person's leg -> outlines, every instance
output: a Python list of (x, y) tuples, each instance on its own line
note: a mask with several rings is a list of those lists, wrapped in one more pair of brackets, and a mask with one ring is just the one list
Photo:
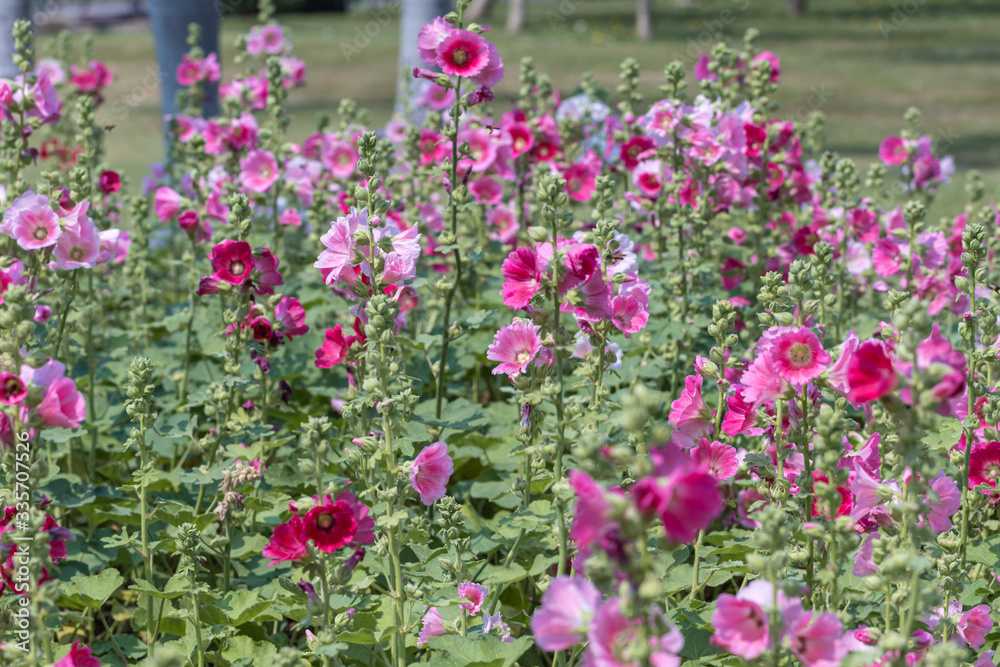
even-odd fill
[[(182, 56), (188, 52), (187, 39), (189, 24), (195, 23), (201, 26), (201, 38), (200, 45), (206, 54), (218, 51), (222, 4), (216, 0), (149, 0), (150, 21), (155, 43), (157, 62), (162, 94), (162, 107), (164, 115), (177, 113), (176, 95), (180, 87), (176, 78), (176, 72)], [(207, 84), (206, 97), (203, 107), (205, 116), (214, 116), (219, 114), (218, 84)]]

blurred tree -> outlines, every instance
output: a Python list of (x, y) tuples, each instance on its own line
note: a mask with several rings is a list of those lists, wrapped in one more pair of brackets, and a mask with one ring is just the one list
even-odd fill
[(0, 0), (0, 30), (2, 34), (0, 38), (0, 77), (11, 79), (20, 73), (13, 63), (14, 45), (12, 32), (15, 21), (19, 19), (29, 19), (30, 7), (30, 0)]
[(525, 8), (526, 0), (510, 0), (508, 8), (507, 30), (513, 33), (518, 33), (523, 29), (525, 17)]
[(787, 10), (788, 14), (794, 16), (799, 16), (805, 13), (807, 9), (808, 0), (788, 0)]
[(401, 114), (405, 112), (405, 100), (415, 89), (415, 80), (412, 76), (413, 67), (427, 67), (418, 54), (417, 39), (421, 28), (438, 16), (443, 16), (453, 9), (451, 0), (402, 0), (401, 5), (401, 12), (399, 50), (399, 78), (396, 97), (395, 112)]

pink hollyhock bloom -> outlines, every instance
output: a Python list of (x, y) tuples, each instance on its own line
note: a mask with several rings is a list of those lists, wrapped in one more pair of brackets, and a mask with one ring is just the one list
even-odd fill
[(542, 599), (541, 604), (535, 611), (531, 620), (531, 628), (535, 638), (536, 645), (545, 652), (552, 652), (564, 650), (580, 643), (586, 638), (591, 619), (601, 602), (601, 594), (593, 584), (583, 577), (559, 576), (551, 582)]
[(495, 45), (491, 43), (487, 43), (489, 59), (486, 65), (480, 73), (472, 78), (477, 83), (487, 90), (495, 86), (502, 80), (504, 72), (504, 66), (498, 50)]
[(571, 536), (575, 544), (581, 548), (585, 548), (597, 542), (615, 530), (616, 526), (608, 518), (610, 506), (603, 489), (587, 474), (579, 471), (570, 471), (568, 475), (570, 485), (577, 497), (574, 520), (571, 529)]
[(711, 412), (705, 403), (702, 396), (702, 389), (704, 378), (700, 375), (688, 375), (684, 381), (685, 386), (678, 398), (671, 403), (671, 411), (668, 418), (670, 423), (676, 426), (691, 420), (705, 420), (711, 418)]
[(262, 149), (252, 149), (240, 162), (240, 181), (242, 186), (251, 192), (258, 193), (265, 193), (278, 179), (280, 174), (276, 160), (270, 152)]
[(888, 166), (893, 166), (900, 165), (906, 162), (908, 154), (904, 140), (897, 136), (888, 136), (881, 144), (879, 150), (879, 155), (883, 162)]
[(516, 158), (525, 153), (531, 151), (534, 146), (534, 135), (529, 125), (524, 122), (514, 122), (504, 127), (505, 136), (509, 137), (512, 158)]
[(444, 635), (447, 631), (444, 621), (435, 607), (430, 607), (424, 615), (422, 619), (422, 628), (417, 641), (417, 646), (421, 646), (426, 643), (432, 637)]
[(632, 171), (639, 163), (639, 155), (656, 148), (656, 142), (651, 138), (644, 135), (633, 135), (621, 145), (620, 154), (623, 163), (627, 170)]
[(82, 393), (77, 390), (75, 383), (71, 378), (60, 377), (49, 384), (40, 404), (35, 408), (37, 414), (42, 420), (46, 427), (77, 429), (86, 416), (86, 403)]
[(638, 164), (633, 171), (632, 176), (633, 182), (637, 189), (645, 196), (651, 199), (657, 198), (660, 193), (662, 184), (663, 172), (661, 161), (656, 159), (642, 161)]
[[(571, 298), (572, 303), (563, 304), (562, 312), (574, 312), (579, 320), (590, 322), (613, 319), (614, 313), (612, 308), (610, 284), (605, 281), (600, 271), (594, 271), (584, 282), (576, 287), (574, 291), (578, 292), (577, 298)], [(620, 303), (619, 315), (621, 319), (620, 323), (631, 328), (638, 326), (642, 318), (642, 310), (643, 306), (639, 300), (645, 295), (637, 292), (637, 296), (627, 298)]]
[(40, 306), (36, 306), (35, 314), (33, 318), (34, 321), (40, 323), (45, 323), (50, 319), (51, 315), (51, 307), (42, 305)]
[(894, 364), (882, 341), (871, 339), (860, 343), (847, 361), (845, 376), (847, 388), (846, 396), (851, 403), (858, 405), (877, 400), (891, 393), (897, 387), (898, 379)]
[(985, 642), (985, 637), (995, 625), (990, 615), (990, 607), (984, 603), (973, 608), (961, 615), (956, 624), (956, 629), (959, 637), (973, 649), (978, 650)]
[(790, 643), (792, 653), (801, 660), (806, 667), (839, 667), (842, 659), (846, 654), (841, 639), (843, 632), (842, 624), (834, 614), (827, 612), (817, 614), (811, 610), (797, 615), (791, 623), (790, 632)]
[(658, 514), (662, 521), (668, 539), (676, 543), (692, 542), (700, 530), (707, 528), (723, 509), (724, 503), (716, 481), (706, 470), (694, 466), (686, 469), (682, 467), (665, 477), (646, 478), (633, 485), (632, 492), (638, 504)]
[(302, 223), (301, 217), (298, 211), (290, 208), (283, 211), (279, 218), (279, 224), (297, 227), (301, 227)]
[[(30, 88), (27, 102), (29, 108), (26, 115), (40, 119), (40, 123), (58, 123), (61, 117), (62, 104), (47, 74), (43, 72), (39, 74), (37, 82)], [(29, 106), (33, 101), (33, 107)]]
[(102, 63), (98, 61), (91, 61), (88, 69), (84, 69), (78, 68), (74, 65), (70, 65), (71, 76), (70, 83), (77, 87), (80, 92), (95, 93), (99, 93), (103, 88), (109, 85), (113, 82), (113, 76), (108, 68)]
[(90, 218), (84, 215), (89, 202), (83, 202), (74, 209), (76, 224), (68, 224), (63, 227), (63, 232), (58, 238), (54, 254), (57, 267), (63, 270), (71, 270), (81, 268), (95, 268), (101, 249), (101, 238), (96, 227)]
[(636, 635), (643, 620), (629, 618), (622, 611), (622, 602), (620, 598), (614, 597), (607, 600), (599, 607), (591, 622), (588, 635), (588, 643), (584, 663), (590, 667), (626, 667), (638, 664), (627, 652), (627, 648)]
[(448, 453), (447, 445), (443, 442), (436, 442), (422, 450), (416, 457), (412, 463), (409, 474), (411, 485), (418, 493), (423, 504), (429, 506), (446, 494), (446, 486), (454, 469), (454, 464)]
[(268, 294), (273, 294), (273, 287), (283, 285), (283, 279), (278, 270), (279, 261), (275, 255), (267, 248), (263, 248), (254, 253), (253, 257), (254, 261), (254, 291), (258, 296)]
[(255, 117), (252, 114), (244, 112), (239, 118), (235, 118), (231, 121), (226, 141), (234, 148), (245, 148), (250, 147), (256, 144), (258, 139), (258, 131), (259, 127)]
[(181, 61), (178, 66), (176, 74), (177, 82), (182, 86), (190, 86), (201, 80), (203, 75), (203, 69), (200, 61), (193, 59), (187, 54), (182, 54)]
[(20, 247), (25, 250), (34, 250), (49, 247), (56, 243), (62, 233), (56, 213), (52, 209), (48, 198), (28, 190), (14, 201), (4, 214), (3, 231), (15, 239)]
[(872, 251), (872, 263), (877, 274), (884, 277), (889, 277), (894, 275), (900, 271), (904, 260), (906, 244), (901, 245), (890, 237), (886, 237), (877, 241)]
[(766, 61), (771, 65), (770, 80), (771, 83), (777, 83), (780, 77), (780, 61), (777, 55), (769, 51), (762, 51), (754, 57), (753, 62)]
[(318, 550), (329, 553), (353, 542), (358, 527), (353, 507), (349, 503), (342, 501), (333, 502), (328, 495), (323, 504), (313, 507), (303, 518), (303, 537), (308, 540), (312, 540)]
[(438, 45), (436, 51), (436, 63), (447, 75), (469, 78), (477, 76), (486, 68), (490, 61), (490, 51), (488, 43), (479, 35), (463, 29), (453, 29)]
[(442, 17), (438, 17), (421, 28), (417, 40), (418, 51), (422, 60), (429, 65), (435, 65), (437, 60), (437, 51), (438, 47), (450, 34), (454, 28)]
[(973, 667), (996, 667), (996, 666), (993, 660), (996, 652), (992, 650), (986, 651), (981, 654), (973, 665)]
[(875, 564), (873, 559), (874, 549), (874, 542), (880, 538), (880, 534), (877, 532), (867, 534), (861, 548), (856, 556), (852, 572), (855, 576), (862, 577), (878, 573), (878, 568)]
[(736, 475), (739, 465), (739, 458), (736, 448), (717, 441), (710, 441), (704, 437), (691, 452), (691, 456), (698, 465), (703, 468), (715, 479), (726, 481), (731, 479)]
[(847, 382), (847, 367), (856, 350), (860, 342), (855, 330), (849, 331), (845, 340), (838, 348), (839, 352), (837, 359), (830, 367), (827, 374), (827, 380), (832, 387), (842, 394), (846, 395), (849, 390), (849, 386)]
[[(917, 346), (915, 357), (917, 368), (924, 372), (935, 364), (950, 367), (950, 371), (932, 388), (930, 393), (939, 401), (944, 402), (962, 394), (966, 387), (966, 361), (964, 355), (953, 348), (949, 340), (942, 335), (938, 324), (934, 323), (932, 327), (932, 333)], [(910, 389), (906, 388), (901, 393), (901, 397), (907, 404), (911, 402)], [(909, 376), (912, 372), (911, 365), (907, 363), (907, 368), (903, 369)]]
[(767, 351), (757, 357), (742, 375), (741, 382), (744, 388), (744, 396), (746, 401), (752, 405), (753, 411), (766, 403), (785, 394), (790, 386), (776, 370), (776, 365), (772, 360), (772, 353)]
[(103, 194), (112, 194), (117, 192), (121, 189), (122, 185), (119, 174), (117, 172), (110, 170), (105, 170), (100, 174), (98, 188)]
[(493, 374), (517, 374), (525, 372), (528, 366), (535, 358), (541, 348), (540, 327), (527, 320), (516, 319), (514, 322), (501, 328), (497, 333), (492, 343), (487, 350), (487, 360), (502, 362), (493, 369)]
[(565, 181), (565, 191), (572, 199), (582, 202), (590, 201), (594, 191), (599, 171), (595, 171), (591, 163), (585, 161), (571, 164), (563, 169), (563, 177)]
[(306, 313), (298, 298), (283, 296), (275, 308), (275, 315), (276, 329), (283, 335), (290, 338), (308, 333), (309, 327), (305, 323)]
[(494, 231), (491, 232), (491, 238), (505, 244), (511, 242), (517, 238), (520, 227), (518, 220), (514, 212), (505, 206), (500, 205), (491, 208), (487, 215), (487, 223)]
[(25, 384), (19, 376), (9, 372), (0, 372), (0, 402), (9, 405), (18, 405), (27, 395), (27, 389)]
[(473, 195), (477, 203), (482, 204), (500, 204), (503, 198), (503, 186), (494, 179), (488, 176), (483, 176), (469, 183), (469, 190)]
[(477, 615), (488, 594), (488, 589), (484, 586), (471, 582), (463, 582), (458, 585), (458, 597), (467, 601), (459, 606), (473, 615)]
[(764, 611), (773, 605), (773, 587), (768, 581), (758, 579), (753, 581), (735, 595), (721, 594), (716, 601), (717, 608), (712, 617), (713, 634), (711, 643), (739, 657), (749, 660), (753, 660), (769, 649), (771, 644), (768, 613)]
[(252, 249), (248, 242), (228, 239), (215, 245), (209, 257), (214, 272), (212, 276), (217, 280), (226, 282), (233, 285), (241, 285), (246, 282), (255, 267)]
[(344, 179), (349, 178), (354, 172), (358, 163), (359, 156), (353, 145), (334, 136), (330, 141), (323, 140), (321, 150), (322, 162), (330, 171), (335, 178)]
[(755, 425), (756, 416), (753, 404), (745, 399), (745, 388), (741, 385), (734, 385), (733, 390), (733, 395), (727, 397), (728, 410), (722, 424), (722, 431), (732, 437), (746, 431), (751, 436), (761, 435), (764, 431)]
[(97, 658), (93, 657), (90, 648), (86, 646), (81, 646), (79, 641), (74, 641), (70, 651), (61, 659), (54, 663), (53, 667), (101, 667), (100, 662)]
[(983, 491), (988, 494), (997, 490), (997, 484), (1000, 479), (1000, 442), (993, 441), (986, 443), (975, 444), (970, 454), (969, 483), (970, 490), (984, 484), (990, 488)]
[(824, 349), (818, 337), (805, 326), (798, 329), (780, 334), (772, 340), (770, 350), (776, 370), (784, 379), (794, 386), (799, 387), (803, 386), (824, 372), (832, 359)]
[(296, 514), (292, 516), (289, 521), (276, 526), (267, 546), (265, 546), (262, 553), (264, 557), (274, 559), (269, 563), (269, 567), (281, 562), (295, 562), (303, 558), (307, 553), (307, 540), (304, 536), (304, 520)]
[(215, 83), (219, 81), (221, 72), (216, 53), (213, 52), (208, 54), (201, 62), (202, 77), (210, 83)]
[(181, 195), (169, 187), (164, 186), (157, 189), (154, 198), (154, 210), (160, 222), (163, 222), (176, 216), (180, 211), (182, 203)]
[(926, 517), (934, 533), (946, 532), (952, 528), (951, 518), (961, 507), (961, 495), (956, 482), (941, 471), (937, 477), (930, 484), (932, 493), (927, 493), (924, 500), (929, 509)]
[(323, 345), (315, 353), (315, 364), (317, 368), (329, 368), (342, 363), (346, 360), (347, 353), (351, 345), (356, 339), (354, 336), (346, 337), (343, 334), (341, 325), (337, 324), (333, 329), (326, 329)]
[(123, 264), (127, 256), (132, 242), (128, 232), (114, 228), (102, 231), (99, 234), (101, 245), (101, 252), (97, 260), (99, 264), (107, 264), (112, 262), (115, 264)]
[(623, 332), (627, 338), (630, 333), (635, 333), (641, 330), (646, 326), (649, 317), (648, 302), (649, 304), (650, 287), (645, 281), (637, 280), (623, 284), (619, 290), (619, 294), (611, 300), (612, 312), (612, 323)]
[(335, 221), (331, 223), (331, 228), (320, 239), (326, 249), (319, 256), (313, 266), (324, 273), (326, 285), (339, 280), (347, 274), (353, 279), (354, 272), (351, 266), (354, 259), (354, 251), (355, 247), (354, 234), (361, 228), (367, 228), (368, 222), (368, 212), (366, 208), (359, 210), (352, 208), (350, 213), (346, 216), (341, 216)]

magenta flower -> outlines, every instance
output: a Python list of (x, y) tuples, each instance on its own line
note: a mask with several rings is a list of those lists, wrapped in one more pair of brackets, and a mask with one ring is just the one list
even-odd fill
[(36, 195), (29, 190), (15, 200), (4, 214), (3, 231), (15, 239), (20, 247), (25, 250), (36, 250), (52, 246), (57, 242), (62, 233), (56, 213), (51, 208), (49, 199), (41, 195)]
[[(489, 58), (487, 64), (479, 74), (472, 79), (482, 87), (474, 95), (478, 94), (482, 95), (483, 89), (488, 93), (490, 88), (497, 85), (503, 77), (504, 71), (503, 63), (498, 50), (495, 45), (491, 43), (487, 43), (488, 52)], [(492, 99), (491, 93), (488, 99)]]
[(537, 646), (544, 651), (549, 652), (561, 651), (576, 645), (585, 640), (590, 625), (590, 621), (601, 602), (601, 594), (591, 582), (582, 577), (560, 576), (553, 580), (542, 597), (541, 604), (535, 611), (531, 619), (531, 627)]
[[(995, 492), (1000, 475), (1000, 442), (993, 441), (986, 443), (976, 444), (973, 448), (970, 455), (969, 484), (970, 489), (984, 484)], [(988, 488), (985, 493), (992, 493)]]
[(883, 162), (888, 166), (894, 166), (904, 164), (908, 157), (908, 152), (904, 140), (897, 136), (888, 136), (881, 144), (879, 150), (879, 155)]
[(321, 155), (323, 164), (327, 167), (335, 178), (345, 179), (350, 177), (354, 172), (358, 163), (359, 156), (353, 145), (336, 137), (331, 140), (324, 140), (321, 146)]
[(700, 441), (696, 447), (691, 450), (691, 456), (698, 465), (706, 470), (715, 479), (725, 481), (732, 479), (736, 475), (739, 465), (740, 459), (735, 448), (717, 441), (710, 441), (706, 438)]
[(255, 267), (252, 249), (248, 242), (228, 239), (215, 245), (209, 257), (214, 272), (212, 278), (234, 285), (242, 285), (250, 276)]
[(932, 530), (936, 533), (946, 532), (952, 528), (951, 518), (961, 507), (961, 495), (956, 481), (949, 477), (942, 471), (930, 482), (931, 492), (927, 493), (924, 500), (928, 508), (926, 518)]
[(18, 375), (8, 372), (0, 372), (0, 402), (9, 405), (19, 405), (27, 395), (27, 389), (25, 384)]
[(356, 339), (354, 336), (348, 337), (343, 336), (342, 325), (338, 324), (332, 329), (326, 329), (323, 345), (315, 353), (315, 364), (317, 368), (329, 368), (342, 363), (346, 360), (347, 353), (351, 345)]
[(182, 203), (181, 195), (172, 189), (164, 186), (157, 189), (154, 198), (154, 210), (160, 222), (164, 222), (176, 216), (180, 211)]
[(71, 378), (60, 377), (48, 385), (41, 402), (35, 409), (45, 427), (77, 429), (86, 416), (86, 403), (82, 393), (77, 390), (75, 383)]
[(447, 445), (443, 442), (436, 442), (421, 451), (413, 461), (409, 473), (411, 484), (420, 496), (421, 502), (428, 506), (445, 495), (447, 484), (454, 468), (454, 464), (448, 453)]
[(779, 334), (771, 340), (770, 349), (776, 372), (785, 380), (794, 386), (801, 387), (820, 375), (830, 363), (831, 357), (823, 348), (819, 338), (807, 328), (802, 327)]
[(304, 526), (303, 519), (296, 514), (287, 522), (280, 524), (275, 528), (267, 546), (265, 546), (262, 553), (264, 557), (274, 559), (268, 564), (272, 566), (280, 562), (294, 562), (299, 560), (307, 554), (307, 541), (304, 535)]
[(436, 63), (447, 75), (469, 78), (479, 75), (490, 63), (490, 51), (488, 43), (481, 36), (467, 30), (459, 29), (453, 29), (438, 45), (436, 51)]
[(856, 405), (877, 400), (891, 393), (897, 387), (898, 377), (892, 360), (883, 341), (871, 339), (860, 343), (857, 348), (847, 361), (846, 372), (847, 397), (850, 402)]
[(57, 267), (63, 270), (71, 270), (81, 268), (94, 268), (97, 264), (102, 244), (98, 229), (90, 218), (84, 215), (89, 202), (82, 202), (63, 220), (69, 222), (63, 226), (63, 231), (57, 240), (54, 254)]
[(617, 526), (609, 516), (611, 506), (603, 488), (584, 472), (570, 471), (568, 475), (569, 482), (577, 497), (574, 520), (571, 529), (571, 538), (579, 548), (586, 548), (594, 544), (604, 547), (614, 545)]
[(297, 298), (284, 296), (275, 307), (275, 313), (276, 329), (284, 336), (290, 338), (308, 333), (309, 327), (305, 324), (306, 314), (305, 310)]
[(426, 643), (432, 637), (444, 635), (447, 631), (444, 621), (435, 607), (430, 607), (424, 615), (422, 619), (422, 627), (417, 642), (417, 646), (421, 646)]
[(459, 606), (473, 615), (478, 614), (488, 594), (488, 588), (479, 584), (471, 582), (463, 582), (458, 585), (458, 597), (467, 601)]
[[(684, 543), (693, 541), (700, 531), (707, 528), (723, 509), (724, 502), (716, 480), (704, 469), (692, 465), (688, 467), (682, 465), (674, 468), (673, 472), (664, 477), (650, 477), (640, 480), (633, 485), (631, 492), (642, 514), (656, 513), (661, 519), (668, 538), (673, 542)], [(667, 445), (669, 449), (675, 446)]]
[(61, 659), (54, 663), (53, 667), (101, 667), (100, 662), (97, 658), (93, 657), (90, 648), (86, 646), (81, 646), (79, 641), (74, 641), (70, 651)]
[(820, 613), (806, 611), (793, 616), (789, 630), (791, 651), (807, 667), (838, 667), (847, 653), (841, 640), (844, 632), (841, 622), (834, 614), (828, 612)]
[(598, 609), (590, 625), (588, 636), (588, 643), (584, 664), (596, 666), (617, 667), (628, 667), (637, 663), (629, 654), (627, 648), (636, 636), (639, 627), (642, 623), (641, 619), (627, 617), (622, 611), (622, 600), (616, 596), (605, 601)]
[(240, 179), (242, 186), (250, 192), (261, 193), (267, 192), (277, 180), (280, 174), (276, 160), (270, 152), (262, 149), (252, 149), (240, 162)]
[(626, 338), (631, 333), (635, 333), (643, 329), (647, 324), (649, 317), (648, 302), (649, 304), (650, 286), (644, 281), (638, 279), (620, 286), (619, 295), (612, 298), (612, 321), (617, 328), (624, 332)]
[(312, 508), (303, 518), (303, 537), (307, 540), (312, 540), (318, 550), (325, 552), (333, 552), (353, 542), (358, 526), (354, 510), (350, 503), (338, 500), (334, 502), (327, 495), (322, 504)]

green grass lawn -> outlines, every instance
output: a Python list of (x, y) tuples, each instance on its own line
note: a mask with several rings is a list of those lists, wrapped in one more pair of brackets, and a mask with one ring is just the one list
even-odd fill
[[(944, 136), (960, 172), (974, 167), (984, 173), (992, 199), (1000, 182), (1000, 40), (1000, 4), (993, 0), (912, 0), (908, 3), (873, 0), (814, 0), (807, 16), (795, 19), (784, 15), (784, 0), (700, 0), (694, 8), (676, 8), (672, 0), (655, 1), (655, 40), (643, 43), (632, 37), (632, 1), (568, 0), (564, 2), (531, 2), (526, 32), (511, 36), (503, 30), (505, 6), (501, 4), (487, 21), (497, 27), (489, 34), (498, 44), (507, 67), (507, 77), (499, 88), (496, 109), (506, 108), (517, 89), (518, 61), (528, 54), (564, 91), (574, 88), (584, 71), (592, 71), (600, 83), (614, 90), (621, 60), (633, 55), (642, 65), (642, 85), (649, 99), (657, 94), (665, 64), (676, 58), (692, 63), (691, 54), (710, 47), (716, 38), (738, 41), (749, 26), (760, 29), (759, 47), (776, 52), (781, 59), (781, 85), (776, 97), (786, 117), (803, 118), (815, 107), (827, 116), (827, 147), (865, 163), (872, 160), (882, 137), (899, 131), (904, 110), (913, 105), (921, 109), (924, 131)], [(340, 98), (352, 98), (371, 111), (371, 121), (378, 125), (390, 117), (395, 89), (397, 22), (389, 24), (365, 44), (354, 40), (372, 17), (359, 13), (348, 15), (288, 15), (281, 18), (290, 29), (297, 53), (308, 64), (308, 86), (291, 94), (292, 140), (299, 140), (313, 130), (319, 111), (335, 112)], [(117, 123), (108, 144), (108, 160), (135, 180), (146, 173), (146, 164), (161, 157), (159, 102), (151, 34), (142, 26), (94, 35), (94, 55), (109, 64), (116, 77), (99, 118)], [(224, 75), (231, 60), (233, 39), (251, 25), (248, 17), (226, 18), (222, 34)], [(943, 191), (935, 211), (945, 215), (961, 204), (963, 178)], [(360, 54), (346, 55), (361, 45)], [(907, 16), (902, 4), (915, 11)], [(560, 6), (572, 10), (560, 15)]]

